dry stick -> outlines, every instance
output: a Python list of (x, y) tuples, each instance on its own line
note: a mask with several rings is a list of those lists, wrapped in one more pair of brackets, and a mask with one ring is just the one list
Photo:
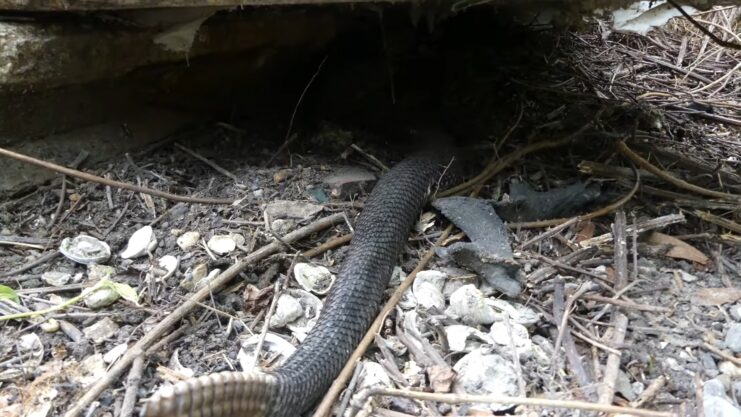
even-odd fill
[(698, 210), (694, 210), (693, 214), (705, 221), (715, 224), (722, 227), (733, 231), (737, 233), (741, 233), (741, 224), (735, 222), (731, 220), (728, 220), (718, 216)]
[(5, 278), (20, 274), (37, 266), (53, 259), (61, 253), (57, 250), (52, 250), (32, 261), (14, 270), (6, 272), (0, 273), (0, 278)]
[(213, 169), (237, 183), (241, 182), (237, 176), (214, 162), (190, 149), (176, 142), (174, 146), (206, 164)]
[(133, 363), (131, 369), (127, 378), (125, 394), (122, 403), (120, 412), (118, 417), (128, 417), (132, 415), (136, 404), (137, 395), (144, 367), (144, 356), (138, 356)]
[(736, 357), (721, 350), (708, 342), (704, 342), (702, 346), (709, 351), (719, 356), (724, 359), (733, 363), (737, 366), (741, 366), (741, 358), (736, 358)]
[(374, 340), (375, 335), (381, 327), (386, 317), (396, 305), (404, 293), (412, 284), (416, 276), (429, 262), (435, 254), (435, 249), (445, 240), (452, 230), (454, 226), (450, 225), (443, 232), (436, 242), (434, 246), (427, 251), (415, 268), (400, 285), (395, 291), (381, 310), (361, 341), (347, 361), (341, 372), (334, 381), (314, 413), (313, 417), (326, 417), (330, 412), (335, 400), (352, 374), (356, 364)]
[(66, 190), (67, 186), (66, 175), (62, 175), (61, 182), (62, 182), (58, 205), (56, 209), (55, 213), (49, 224), (46, 228), (47, 230), (51, 230), (56, 222), (60, 216), (63, 208), (66, 195)]
[(640, 311), (647, 311), (661, 313), (667, 313), (673, 311), (670, 308), (645, 304), (640, 304), (633, 302), (592, 294), (586, 294), (581, 298), (588, 300), (611, 304), (622, 308)]
[(619, 152), (624, 156), (640, 166), (658, 177), (675, 186), (689, 191), (715, 198), (741, 202), (741, 195), (737, 195), (719, 192), (700, 187), (675, 177), (652, 164), (631, 150), (625, 143), (621, 141), (616, 145)]
[[(127, 351), (125, 355), (110, 369), (106, 375), (89, 388), (81, 398), (66, 412), (65, 417), (78, 417), (106, 388), (120, 377), (136, 357), (140, 356), (148, 347), (161, 338), (163, 333), (184, 317), (213, 291), (221, 287), (232, 279), (249, 266), (281, 250), (283, 246), (281, 242), (273, 241), (247, 256), (223, 272), (212, 281), (211, 285), (203, 288), (194, 294), (164, 318)], [(312, 234), (343, 221), (342, 214), (335, 214), (316, 221), (284, 236), (282, 241), (293, 242), (302, 239)]]
[(183, 196), (126, 183), (107, 179), (102, 177), (41, 160), (30, 156), (14, 152), (4, 148), (0, 148), (0, 155), (4, 156), (47, 169), (72, 177), (87, 181), (133, 191), (163, 198), (170, 200), (190, 203), (213, 204), (232, 204), (234, 200), (200, 197)]
[(694, 26), (704, 34), (709, 37), (715, 42), (721, 46), (728, 48), (735, 49), (741, 49), (741, 45), (733, 42), (727, 41), (721, 39), (716, 35), (711, 32), (701, 24), (698, 22), (681, 7), (678, 3), (673, 0), (668, 0), (668, 4), (669, 3), (675, 8)]
[(362, 155), (372, 163), (378, 167), (381, 171), (385, 172), (389, 171), (389, 167), (384, 164), (384, 163), (374, 156), (361, 148), (356, 144), (352, 143), (350, 146), (351, 148)]
[(640, 394), (636, 400), (630, 402), (630, 407), (640, 407), (649, 401), (658, 394), (661, 389), (666, 385), (667, 379), (663, 374), (657, 378)]
[(316, 247), (306, 251), (302, 253), (302, 256), (309, 258), (313, 257), (340, 246), (351, 241), (353, 234), (347, 234), (335, 238), (324, 243)]
[(390, 396), (416, 399), (426, 401), (435, 401), (450, 404), (473, 403), (490, 403), (520, 405), (536, 407), (592, 411), (624, 415), (630, 415), (642, 417), (677, 417), (676, 413), (655, 411), (624, 407), (598, 404), (580, 401), (558, 400), (535, 398), (512, 397), (499, 395), (478, 395), (433, 393), (376, 387), (365, 390), (359, 398), (364, 403), (367, 398), (373, 396)]
[(262, 166), (268, 166), (284, 151), (297, 136), (291, 134), (296, 115), (306, 93), (317, 77), (328, 57), (327, 54), (320, 63), (311, 78), (302, 91), (294, 107), (289, 123), (285, 137), (284, 142), (265, 164)]
[(252, 364), (244, 370), (255, 370), (257, 366), (264, 342), (270, 326), (270, 321), (275, 311), (280, 295), (280, 291), (281, 285), (280, 280), (276, 280), (273, 291), (273, 299), (266, 315), (265, 316), (263, 327), (254, 352), (254, 358)]
[(565, 222), (546, 231), (534, 237), (520, 245), (520, 251), (535, 243), (543, 239), (554, 236), (566, 228), (576, 223), (579, 219), (578, 217), (574, 217)]
[[(676, 213), (663, 216), (648, 220), (643, 222), (639, 222), (636, 227), (636, 232), (639, 234), (650, 230), (663, 228), (676, 223), (683, 223), (686, 219), (682, 213)], [(613, 233), (608, 233), (580, 242), (579, 245), (583, 247), (587, 247), (601, 245), (611, 242), (613, 239)], [(627, 227), (627, 233), (633, 233), (634, 227)]]
[[(615, 222), (613, 226), (613, 233), (615, 237), (615, 290), (619, 291), (626, 285), (628, 280), (626, 217), (624, 212), (620, 210), (616, 214)], [(599, 398), (599, 403), (604, 404), (612, 404), (614, 396), (615, 388), (620, 366), (621, 355), (610, 353), (608, 356), (603, 375), (603, 382), (598, 386)], [(612, 317), (614, 325), (614, 335), (612, 341), (612, 346), (617, 347), (622, 346), (625, 340), (625, 335), (627, 330), (628, 320), (627, 316), (622, 312), (614, 309)]]

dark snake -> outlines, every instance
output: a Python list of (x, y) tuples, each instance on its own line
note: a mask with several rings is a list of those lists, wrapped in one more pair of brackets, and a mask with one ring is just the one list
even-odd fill
[(355, 230), (347, 255), (336, 280), (326, 299), (318, 321), (305, 340), (281, 367), (268, 373), (222, 372), (183, 381), (161, 390), (150, 398), (141, 413), (142, 417), (280, 417), (297, 416), (309, 410), (323, 395), (337, 376), (375, 318), (394, 267), (403, 248), (411, 228), (431, 194), (437, 188), (450, 160), (449, 153), (428, 151), (407, 158), (399, 163), (381, 178), (367, 199), (363, 210), (356, 221)]

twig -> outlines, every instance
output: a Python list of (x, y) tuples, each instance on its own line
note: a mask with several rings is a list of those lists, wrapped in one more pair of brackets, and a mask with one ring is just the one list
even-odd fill
[(544, 232), (539, 234), (520, 245), (520, 251), (535, 243), (543, 239), (553, 236), (557, 234), (566, 228), (578, 222), (578, 217), (574, 217), (563, 223), (548, 230)]
[(721, 39), (716, 35), (711, 32), (701, 24), (698, 22), (681, 7), (678, 3), (673, 0), (666, 0), (675, 8), (694, 26), (704, 34), (709, 37), (715, 42), (719, 45), (727, 48), (736, 49), (741, 49), (741, 45), (733, 42), (727, 41)]
[(131, 184), (107, 179), (102, 177), (66, 167), (38, 159), (22, 154), (14, 152), (4, 148), (0, 148), (0, 155), (4, 156), (47, 169), (72, 177), (87, 181), (146, 194), (163, 198), (174, 201), (193, 203), (210, 204), (232, 204), (234, 200), (228, 199), (182, 196)]
[(359, 361), (355, 367), (353, 375), (341, 400), (340, 405), (338, 409), (337, 416), (343, 416), (347, 408), (355, 390), (358, 381), (363, 369), (363, 362)]
[(326, 54), (300, 95), (294, 107), (285, 136), (284, 142), (265, 164), (262, 165), (265, 166), (270, 165), (290, 144), (298, 136), (294, 135), (291, 135), (293, 126), (298, 109), (306, 93), (317, 77), (328, 57)]
[[(129, 367), (135, 358), (161, 337), (172, 326), (179, 321), (211, 293), (228, 282), (249, 266), (281, 250), (282, 246), (279, 242), (274, 241), (253, 252), (220, 274), (207, 286), (195, 293), (163, 319), (128, 350), (126, 354), (110, 368), (105, 376), (101, 378), (88, 388), (81, 398), (65, 413), (65, 417), (77, 417), (112, 383)], [(342, 214), (335, 214), (316, 221), (284, 236), (283, 241), (291, 242), (299, 240), (342, 221)]]
[[(621, 210), (616, 213), (615, 222), (613, 226), (613, 233), (615, 237), (615, 290), (619, 291), (627, 284), (628, 278), (627, 255), (627, 230), (625, 213)], [(621, 354), (609, 353), (604, 370), (602, 384), (598, 385), (599, 403), (604, 404), (612, 404), (614, 396), (615, 388), (620, 366)], [(628, 319), (626, 315), (618, 310), (613, 311), (612, 320), (615, 326), (612, 341), (612, 346), (617, 347), (622, 346), (625, 340), (625, 335), (627, 331)]]
[(270, 326), (270, 320), (276, 308), (280, 294), (280, 289), (281, 285), (280, 280), (277, 280), (274, 285), (273, 294), (273, 299), (264, 319), (264, 323), (255, 350), (253, 363), (244, 370), (246, 371), (255, 369), (258, 363), (261, 351)]
[[(636, 227), (636, 232), (640, 234), (650, 230), (663, 228), (676, 223), (683, 223), (686, 219), (682, 213), (677, 213), (675, 214), (671, 214), (659, 217), (638, 223)], [(602, 245), (611, 242), (613, 239), (613, 233), (607, 233), (578, 243), (583, 247)], [(634, 228), (630, 225), (627, 229), (627, 233), (633, 233)]]
[(651, 383), (638, 397), (638, 398), (630, 403), (630, 407), (640, 407), (649, 401), (657, 395), (661, 389), (666, 385), (667, 379), (663, 374), (651, 382)]
[(223, 175), (231, 179), (236, 183), (240, 183), (241, 182), (237, 176), (214, 162), (190, 149), (176, 142), (173, 145), (177, 148), (187, 153), (197, 159), (201, 161)]
[(335, 238), (324, 243), (316, 247), (306, 251), (302, 253), (302, 256), (309, 258), (313, 257), (340, 246), (343, 245), (351, 240), (353, 235), (351, 234), (347, 234)]
[(703, 342), (703, 347), (709, 351), (719, 356), (724, 359), (729, 361), (733, 363), (737, 366), (741, 366), (741, 358), (737, 358), (734, 356), (725, 352), (724, 352), (713, 345), (707, 342)]
[(694, 210), (693, 214), (705, 221), (715, 224), (722, 227), (733, 231), (737, 233), (741, 233), (741, 224), (735, 222), (731, 220), (728, 220), (718, 216), (705, 212), (698, 210)]
[(646, 311), (663, 313), (667, 313), (673, 311), (670, 308), (646, 304), (641, 304), (633, 302), (592, 294), (585, 294), (582, 298), (587, 300), (605, 303), (628, 309), (639, 311)]
[(429, 249), (421, 259), (415, 268), (400, 285), (394, 292), (381, 310), (361, 341), (356, 348), (346, 363), (341, 372), (334, 381), (314, 413), (312, 417), (324, 417), (328, 415), (335, 402), (335, 400), (352, 374), (354, 366), (365, 351), (373, 342), (375, 334), (381, 327), (386, 317), (402, 297), (404, 293), (412, 284), (416, 276), (429, 262), (435, 254), (435, 249), (445, 240), (452, 230), (452, 225), (446, 228), (433, 247)]
[(61, 188), (58, 205), (55, 211), (55, 213), (51, 221), (47, 227), (46, 226), (47, 230), (51, 230), (61, 214), (63, 208), (66, 195), (66, 185), (67, 187), (66, 175), (62, 175), (61, 179), (62, 185), (61, 183)]
[(128, 417), (133, 414), (137, 399), (137, 395), (143, 372), (144, 366), (144, 356), (138, 356), (133, 363), (126, 382), (126, 388), (119, 415), (119, 417)]
[(350, 145), (352, 149), (360, 153), (361, 154), (372, 163), (385, 172), (389, 171), (389, 167), (384, 164), (384, 163), (374, 156), (361, 148), (357, 144), (353, 144)]
[(624, 156), (653, 174), (662, 179), (677, 187), (700, 194), (716, 198), (741, 202), (741, 195), (736, 195), (710, 190), (691, 184), (672, 175), (655, 166), (631, 150), (625, 143), (621, 141), (616, 145), (619, 152)]
[(642, 417), (678, 417), (672, 412), (663, 412), (616, 406), (591, 403), (580, 401), (558, 400), (539, 398), (531, 398), (513, 397), (498, 395), (477, 395), (433, 393), (376, 387), (372, 387), (364, 391), (356, 397), (359, 403), (364, 403), (370, 396), (390, 396), (416, 399), (426, 401), (435, 401), (450, 404), (473, 403), (490, 403), (520, 405), (536, 407), (592, 411), (624, 415), (632, 415)]

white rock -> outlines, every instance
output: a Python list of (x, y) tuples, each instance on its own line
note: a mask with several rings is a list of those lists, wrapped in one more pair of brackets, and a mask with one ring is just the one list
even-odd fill
[(188, 231), (179, 236), (176, 241), (177, 245), (183, 250), (186, 251), (192, 247), (197, 244), (200, 239), (200, 233), (196, 231)]
[[(484, 333), (475, 328), (463, 325), (451, 325), (445, 327), (446, 336), (450, 350), (454, 352), (469, 352), (479, 347), (483, 341), (483, 343), (491, 343), (490, 338)], [(476, 338), (480, 342), (476, 343)], [(474, 342), (469, 342), (470, 340)]]
[(73, 239), (66, 238), (61, 242), (59, 250), (66, 257), (78, 263), (87, 265), (101, 263), (109, 259), (111, 255), (110, 247), (105, 243), (93, 237), (85, 235), (79, 235)]
[(119, 326), (108, 317), (106, 317), (83, 329), (85, 337), (93, 341), (94, 343), (99, 344), (111, 337), (119, 330)]
[(370, 361), (363, 361), (363, 368), (360, 375), (360, 381), (358, 386), (358, 390), (374, 386), (392, 387), (391, 381), (383, 366), (376, 362)]
[(295, 320), (303, 315), (303, 310), (299, 301), (286, 293), (284, 293), (279, 296), (275, 310), (270, 320), (270, 327), (285, 327), (290, 322)]
[(274, 219), (288, 218), (301, 219), (307, 219), (322, 211), (323, 206), (301, 201), (275, 200), (266, 205), (265, 210), (270, 217)]
[(503, 314), (507, 313), (512, 322), (522, 325), (526, 327), (531, 327), (540, 321), (540, 315), (532, 309), (517, 303), (511, 303), (501, 299), (489, 299), (488, 301), (489, 305), (500, 312), (497, 320), (503, 320)]
[(330, 289), (336, 278), (326, 267), (318, 265), (314, 265), (307, 263), (297, 263), (294, 267), (294, 276), (301, 287), (307, 291), (322, 295), (327, 293)]
[(465, 323), (474, 325), (483, 324), (490, 324), (495, 321), (497, 315), (484, 296), (474, 285), (469, 284), (462, 287), (457, 290), (451, 295), (450, 306), (446, 312)]
[(229, 235), (216, 235), (211, 237), (207, 243), (208, 248), (215, 253), (219, 255), (224, 255), (230, 253), (236, 249), (236, 243), (233, 238)]
[(271, 230), (279, 236), (283, 236), (290, 232), (294, 228), (295, 222), (291, 220), (285, 219), (276, 219), (271, 224)]
[(130, 259), (139, 257), (144, 255), (156, 248), (157, 240), (152, 227), (147, 225), (139, 229), (130, 236), (126, 249), (119, 255), (124, 259)]
[[(469, 353), (458, 361), (453, 368), (457, 374), (454, 388), (455, 392), (480, 395), (497, 395), (516, 396), (518, 393), (516, 373), (511, 362), (496, 354), (488, 353), (483, 347)], [(492, 404), (474, 404), (472, 408), (484, 411), (501, 411), (511, 408), (511, 405), (490, 403)]]
[(728, 376), (734, 379), (741, 378), (741, 367), (740, 367), (729, 361), (722, 361), (718, 366), (719, 371), (723, 374)]
[(514, 343), (515, 349), (517, 349), (519, 355), (528, 354), (532, 346), (532, 345), (527, 328), (520, 324), (510, 322), (511, 328), (512, 338), (510, 338), (508, 327), (505, 322), (495, 322), (491, 327), (489, 337), (497, 344), (507, 347), (511, 346), (512, 340)]
[(725, 386), (718, 378), (704, 382), (703, 391), (703, 403), (704, 415), (710, 417), (741, 417), (741, 409), (735, 406), (731, 400), (727, 396), (725, 392)]
[(741, 353), (741, 323), (732, 323), (729, 327), (725, 337), (724, 341), (727, 347), (728, 348), (735, 353)]
[(43, 281), (52, 286), (56, 287), (60, 287), (65, 285), (72, 279), (72, 274), (68, 272), (58, 271), (48, 271), (43, 273), (41, 277)]
[(442, 291), (444, 286), (447, 275), (441, 272), (432, 270), (426, 270), (418, 273), (412, 286), (414, 295), (419, 305), (426, 309), (435, 308), (442, 312), (445, 308), (445, 299)]
[(693, 275), (682, 270), (676, 270), (683, 281), (688, 283), (695, 282), (699, 279), (697, 276)]

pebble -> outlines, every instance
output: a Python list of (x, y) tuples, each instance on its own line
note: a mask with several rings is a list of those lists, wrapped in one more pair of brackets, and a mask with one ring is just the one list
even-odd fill
[(299, 301), (287, 294), (281, 294), (278, 299), (275, 311), (270, 320), (270, 327), (284, 327), (289, 323), (295, 320), (303, 315), (303, 309)]
[(375, 386), (391, 387), (393, 386), (389, 377), (382, 365), (376, 362), (370, 361), (364, 361), (362, 370), (360, 375), (359, 390), (370, 387)]
[(732, 318), (736, 321), (741, 322), (741, 303), (737, 303), (735, 304), (729, 308), (729, 312)]
[(111, 337), (119, 330), (119, 326), (112, 320), (108, 317), (104, 317), (104, 318), (85, 328), (83, 330), (85, 337), (93, 341), (94, 343), (99, 344)]
[(722, 381), (717, 378), (705, 382), (703, 389), (703, 407), (704, 415), (708, 417), (741, 417), (741, 409), (737, 408), (727, 396), (725, 392), (725, 387)]
[(452, 294), (450, 300), (450, 306), (445, 312), (459, 319), (464, 323), (473, 325), (486, 324), (492, 324), (496, 319), (497, 315), (493, 308), (488, 304), (488, 299), (473, 285), (469, 284), (461, 287)]
[(176, 243), (184, 252), (188, 250), (195, 245), (196, 245), (200, 238), (200, 233), (196, 231), (189, 231), (184, 233), (177, 238)]
[(726, 334), (725, 341), (726, 346), (730, 349), (735, 353), (741, 353), (741, 323), (732, 323), (729, 328)]
[(418, 273), (413, 283), (412, 289), (418, 305), (426, 309), (435, 308), (442, 312), (445, 308), (445, 298), (442, 291), (447, 277), (447, 275), (441, 272), (432, 270), (426, 270)]
[[(499, 395), (514, 396), (518, 393), (516, 373), (510, 361), (497, 354), (489, 353), (482, 347), (467, 354), (455, 364), (454, 369), (458, 375), (455, 382), (455, 392), (463, 391), (467, 394), (484, 395)], [(512, 407), (508, 404), (475, 404), (472, 408), (484, 411), (503, 411)]]
[(58, 271), (48, 271), (43, 273), (41, 277), (43, 281), (52, 286), (56, 287), (60, 287), (65, 285), (72, 279), (72, 274), (68, 272)]
[(271, 218), (276, 219), (288, 218), (299, 219), (306, 219), (311, 217), (323, 210), (323, 206), (311, 203), (299, 201), (279, 200), (275, 200), (266, 205), (265, 211)]

